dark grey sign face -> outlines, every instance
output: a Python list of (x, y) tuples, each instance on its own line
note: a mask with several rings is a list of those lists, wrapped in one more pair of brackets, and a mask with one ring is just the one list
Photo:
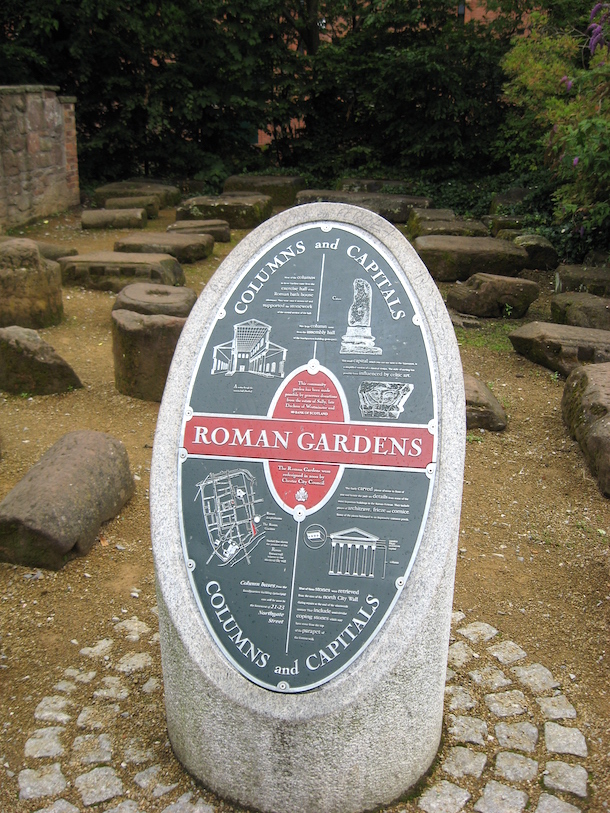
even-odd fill
[(375, 237), (352, 225), (317, 221), (282, 233), (268, 250), (245, 264), (212, 324), (195, 367), (183, 423), (179, 468), (182, 543), (195, 597), (208, 628), (225, 656), (248, 679), (269, 690), (298, 693), (318, 686), (340, 673), (361, 653), (388, 617), (407, 579), (424, 530), (435, 475), (437, 411), (433, 367), (421, 326), (425, 317), (395, 259)]

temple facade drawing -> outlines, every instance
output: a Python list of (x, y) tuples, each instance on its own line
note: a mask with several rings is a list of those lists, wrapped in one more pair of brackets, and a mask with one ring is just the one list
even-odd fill
[(246, 321), (235, 324), (233, 328), (234, 332), (233, 339), (228, 342), (214, 346), (212, 374), (234, 375), (236, 373), (250, 373), (263, 376), (283, 378), (287, 349), (270, 341), (271, 326), (254, 318)]
[(329, 575), (340, 575), (358, 577), (373, 578), (375, 574), (375, 557), (380, 538), (355, 527), (349, 529), (330, 534), (331, 544)]

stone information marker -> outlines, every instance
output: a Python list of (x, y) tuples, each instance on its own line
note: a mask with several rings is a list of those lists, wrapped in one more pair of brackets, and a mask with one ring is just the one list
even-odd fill
[(348, 205), (323, 203), (297, 207), (282, 213), (248, 235), (222, 264), (195, 305), (177, 346), (160, 413), (153, 456), (151, 505), (168, 727), (174, 751), (190, 772), (219, 794), (264, 811), (316, 813), (359, 811), (394, 800), (427, 770), (439, 744), (463, 470), (465, 415), (462, 373), (453, 330), (437, 289), (410, 245), (389, 223), (369, 212)]

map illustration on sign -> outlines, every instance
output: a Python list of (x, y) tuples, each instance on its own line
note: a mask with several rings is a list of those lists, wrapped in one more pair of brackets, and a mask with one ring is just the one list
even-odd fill
[(435, 382), (420, 306), (396, 260), (362, 228), (341, 223), (315, 221), (284, 232), (246, 263), (214, 315), (196, 364), (183, 417), (179, 469), (181, 537), (191, 585), (205, 623), (220, 650), (241, 675), (268, 690), (291, 693), (312, 690), (335, 677), (356, 660), (384, 624), (408, 579), (424, 530), (434, 484), (437, 452)]
[(257, 546), (263, 536), (257, 526), (262, 519), (255, 512), (255, 504), (263, 501), (255, 499), (254, 492), (255, 478), (246, 470), (240, 469), (208, 475), (203, 481), (197, 483), (197, 498), (201, 497), (203, 516), (212, 549), (208, 564), (214, 556), (219, 558), (222, 565), (233, 565), (244, 559), (250, 564), (249, 553)]

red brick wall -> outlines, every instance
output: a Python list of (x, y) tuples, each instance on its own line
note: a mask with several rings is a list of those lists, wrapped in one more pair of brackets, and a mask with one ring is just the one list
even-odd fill
[(75, 99), (56, 96), (58, 88), (43, 86), (0, 86), (0, 230), (17, 226), (78, 204), (80, 200), (74, 110)]

